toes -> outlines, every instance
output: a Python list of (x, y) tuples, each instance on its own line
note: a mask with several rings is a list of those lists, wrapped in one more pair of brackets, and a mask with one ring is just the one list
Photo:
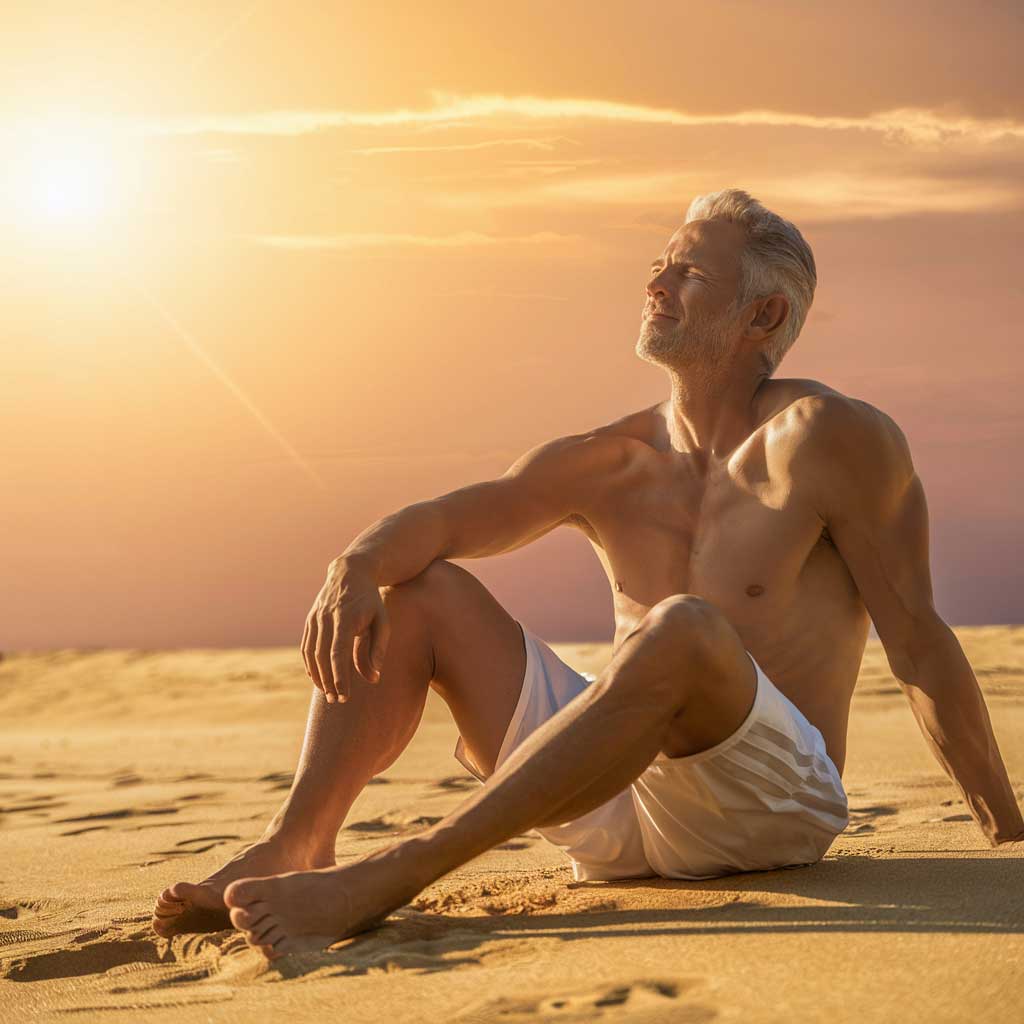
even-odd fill
[[(262, 910), (250, 914), (246, 911), (235, 909), (232, 913), (232, 919), (244, 933), (247, 944), (256, 949), (269, 959), (273, 958), (275, 946), (285, 940), (286, 936), (279, 921), (269, 912)], [(244, 921), (251, 922), (246, 924), (240, 923)]]
[(260, 879), (242, 879), (233, 882), (226, 887), (223, 894), (224, 903), (230, 908), (241, 908), (259, 900), (262, 894), (262, 885)]
[(250, 931), (268, 916), (268, 909), (264, 903), (257, 903), (243, 908), (235, 907), (231, 909), (230, 914), (231, 923), (239, 930)]
[(174, 900), (179, 903), (195, 899), (198, 896), (202, 896), (204, 889), (201, 885), (185, 882), (179, 882), (166, 889), (160, 898), (169, 902)]
[(176, 931), (173, 920), (164, 920), (155, 915), (151, 922), (151, 926), (155, 934), (162, 938), (170, 938)]
[(169, 890), (165, 890), (158, 898), (154, 907), (151, 924), (155, 933), (162, 938), (169, 938), (176, 932), (175, 922), (189, 907), (189, 903), (171, 895)]
[(155, 933), (162, 938), (168, 938), (180, 933), (219, 931), (231, 927), (227, 911), (217, 890), (206, 883), (197, 884), (180, 882), (162, 891), (154, 906), (151, 924)]
[(286, 937), (279, 922), (269, 917), (252, 933), (253, 943), (261, 948), (265, 947), (272, 948)]

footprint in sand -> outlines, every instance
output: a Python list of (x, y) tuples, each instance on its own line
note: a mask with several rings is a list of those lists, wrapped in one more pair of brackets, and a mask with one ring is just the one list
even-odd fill
[(173, 857), (183, 857), (201, 854), (228, 841), (242, 839), (238, 834), (225, 834), (178, 841), (173, 849), (151, 852), (153, 856)]
[(49, 938), (48, 932), (20, 927), (10, 927), (5, 922), (10, 921), (22, 925), (38, 916), (37, 905), (30, 902), (0, 905), (0, 948)]
[(94, 825), (66, 831), (59, 834), (62, 836), (75, 836), (97, 831), (110, 829), (110, 825)]
[(442, 820), (440, 816), (421, 815), (414, 817), (408, 817), (396, 814), (387, 814), (375, 818), (357, 822), (345, 826), (346, 830), (376, 834), (387, 833), (397, 833), (426, 828)]
[(290, 789), (293, 781), (293, 772), (281, 771), (262, 776), (256, 781), (271, 783), (270, 790), (283, 790)]
[(479, 781), (473, 777), (469, 776), (451, 776), (441, 780), (434, 784), (435, 788), (454, 790), (459, 790), (475, 788), (479, 785)]
[[(169, 944), (156, 938), (147, 928), (130, 930), (106, 928), (58, 937), (65, 944), (62, 949), (30, 949), (19, 955), (17, 950), (6, 952), (1, 977), (10, 982), (30, 982), (95, 975), (115, 994), (206, 980), (217, 971), (222, 953), (237, 945), (237, 935), (218, 940), (211, 936), (183, 936)], [(40, 937), (58, 941), (57, 937), (41, 933), (23, 941), (30, 941), (38, 948)]]
[(849, 818), (850, 822), (844, 834), (855, 834), (873, 832), (877, 829), (876, 822), (878, 818), (890, 816), (897, 814), (897, 808), (886, 805), (871, 805), (873, 806), (850, 807)]
[(35, 796), (17, 798), (13, 803), (0, 808), (0, 815), (6, 815), (20, 813), (29, 813), (35, 817), (46, 817), (49, 810), (66, 805), (66, 801), (59, 801), (53, 796)]
[(123, 808), (105, 812), (97, 812), (80, 816), (65, 818), (56, 820), (57, 823), (66, 824), (110, 820), (115, 820), (136, 817), (177, 814), (180, 809), (173, 807), (157, 807), (155, 808)]
[(597, 1020), (634, 1019), (645, 1022), (678, 1022), (682, 1024), (702, 1024), (715, 1018), (718, 1011), (701, 1004), (680, 1002), (680, 995), (696, 983), (687, 981), (643, 980), (578, 990), (556, 995), (520, 998), (501, 998), (470, 1007), (455, 1018), (463, 1024), (490, 1024), (494, 1022), (541, 1021), (587, 1022)]

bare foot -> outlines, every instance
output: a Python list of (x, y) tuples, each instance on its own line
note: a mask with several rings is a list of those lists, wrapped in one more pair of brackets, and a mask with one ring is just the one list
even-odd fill
[(311, 855), (277, 838), (260, 839), (233, 858), (208, 878), (198, 883), (178, 882), (164, 890), (158, 898), (153, 911), (152, 926), (157, 935), (166, 938), (185, 932), (209, 932), (231, 928), (232, 924), (223, 897), (226, 887), (237, 879), (286, 871), (327, 867), (335, 863), (333, 852)]
[(420, 890), (394, 860), (380, 852), (342, 866), (281, 874), (271, 877), (248, 878), (231, 883), (223, 893), (233, 925), (244, 932), (247, 942), (271, 960), (289, 953), (322, 949), (339, 940), (376, 927), (393, 911), (414, 897)]

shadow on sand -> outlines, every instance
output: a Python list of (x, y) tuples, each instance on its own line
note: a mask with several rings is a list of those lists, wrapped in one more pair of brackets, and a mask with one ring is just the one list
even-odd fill
[[(651, 879), (572, 884), (575, 890), (594, 893), (596, 909), (579, 908), (569, 915), (553, 912), (484, 916), (449, 915), (401, 910), (378, 930), (355, 937), (327, 952), (283, 958), (273, 965), (285, 976), (292, 977), (334, 966), (343, 974), (362, 974), (373, 968), (444, 970), (479, 962), (472, 952), (487, 943), (522, 936), (547, 937), (569, 942), (580, 939), (625, 938), (646, 935), (709, 936), (732, 933), (840, 932), (972, 933), (983, 934), (1024, 933), (1024, 858), (983, 857), (877, 859), (865, 856), (844, 856), (804, 868), (743, 874), (703, 882)], [(658, 892), (656, 909), (639, 906), (651, 892)], [(711, 894), (723, 896), (722, 902), (707, 904)], [(817, 901), (811, 905), (791, 902), (788, 898)], [(663, 906), (673, 892), (677, 906)], [(620, 906), (609, 910), (609, 899)]]

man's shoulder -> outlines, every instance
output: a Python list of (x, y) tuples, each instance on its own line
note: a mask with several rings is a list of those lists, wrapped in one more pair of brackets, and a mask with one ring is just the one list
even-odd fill
[(581, 479), (598, 478), (624, 465), (629, 459), (628, 440), (599, 428), (578, 433), (559, 436), (539, 444), (520, 457), (506, 472), (507, 477), (526, 477), (547, 484), (573, 484)]
[(850, 450), (869, 453), (879, 447), (906, 444), (903, 432), (891, 416), (870, 402), (841, 392), (820, 382), (808, 379), (791, 379), (778, 382), (786, 386), (782, 406), (777, 415), (781, 426), (795, 441), (824, 454)]
[(665, 402), (659, 402), (629, 413), (594, 428), (589, 432), (589, 436), (607, 441), (611, 448), (628, 449), (632, 445), (641, 444), (657, 448), (659, 439), (666, 435), (666, 420), (664, 410)]
[(879, 493), (901, 490), (914, 473), (910, 449), (903, 431), (890, 415), (869, 402), (815, 382), (808, 382), (818, 386), (795, 398), (785, 409), (782, 424), (787, 444), (794, 453), (793, 470), (806, 481), (814, 481), (819, 488), (835, 497), (855, 490)]

